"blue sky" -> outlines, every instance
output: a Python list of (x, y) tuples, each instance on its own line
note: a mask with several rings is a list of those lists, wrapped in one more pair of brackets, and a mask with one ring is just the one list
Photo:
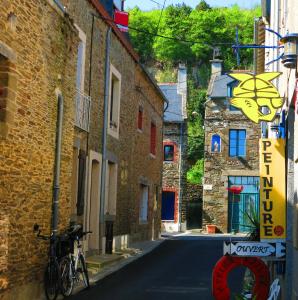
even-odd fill
[[(162, 6), (164, 2), (164, 0), (125, 0), (125, 9), (130, 8), (132, 8), (137, 5), (141, 10), (148, 10), (162, 8)], [(211, 6), (230, 6), (234, 4), (238, 4), (240, 7), (245, 8), (251, 8), (259, 4), (260, 4), (261, 0), (204, 0)], [(194, 7), (201, 1), (199, 0), (166, 0), (166, 6), (169, 5), (173, 4), (184, 3), (192, 7)]]

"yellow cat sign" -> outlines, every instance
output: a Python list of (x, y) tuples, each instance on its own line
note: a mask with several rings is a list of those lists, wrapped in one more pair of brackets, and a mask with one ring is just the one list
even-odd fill
[(230, 73), (229, 76), (239, 81), (239, 84), (233, 89), (233, 97), (230, 101), (231, 105), (240, 109), (246, 117), (248, 117), (252, 122), (258, 123), (262, 121), (269, 122), (273, 121), (276, 115), (277, 110), (283, 106), (284, 100), (280, 95), (277, 89), (270, 81), (283, 74), (279, 72), (267, 72), (256, 75), (245, 73)]

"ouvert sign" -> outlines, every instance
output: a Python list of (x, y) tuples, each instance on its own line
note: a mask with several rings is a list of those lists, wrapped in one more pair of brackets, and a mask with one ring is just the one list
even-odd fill
[(248, 257), (250, 256), (265, 257), (285, 258), (285, 253), (286, 247), (285, 243), (276, 243), (254, 242), (244, 242), (241, 241), (237, 242), (224, 242), (224, 255), (228, 254), (234, 256), (241, 256)]

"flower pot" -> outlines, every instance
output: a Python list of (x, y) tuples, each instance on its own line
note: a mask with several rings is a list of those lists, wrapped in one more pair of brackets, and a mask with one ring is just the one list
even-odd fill
[(210, 234), (215, 234), (216, 232), (216, 225), (206, 225), (207, 233)]

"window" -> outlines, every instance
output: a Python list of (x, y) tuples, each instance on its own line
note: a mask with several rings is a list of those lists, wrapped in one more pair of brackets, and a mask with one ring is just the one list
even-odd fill
[(164, 161), (174, 161), (174, 145), (164, 145)]
[(109, 107), (109, 123), (108, 133), (116, 138), (120, 137), (119, 136), (119, 132), (120, 110), (120, 104), (121, 82), (121, 76), (119, 72), (111, 65), (110, 72), (110, 86)]
[[(229, 99), (233, 97), (233, 91), (234, 87), (238, 85), (238, 81), (236, 80), (228, 84), (228, 89), (227, 94), (229, 95), (227, 95)], [(239, 109), (234, 106), (230, 104), (229, 105), (229, 110), (232, 111), (240, 111)]]
[(142, 130), (143, 128), (143, 107), (141, 106), (139, 106), (138, 115), (138, 123), (137, 125), (139, 130)]
[(150, 153), (154, 155), (156, 155), (156, 126), (152, 121), (151, 123), (150, 140)]
[(145, 185), (141, 185), (141, 193), (140, 200), (139, 217), (139, 221), (145, 223), (143, 222), (147, 222), (148, 218), (148, 205), (149, 191), (149, 187)]
[(230, 130), (229, 135), (229, 156), (232, 157), (240, 156), (244, 157), (246, 154), (246, 130), (236, 130), (232, 129), (234, 130)]
[(220, 152), (221, 152), (221, 139), (219, 135), (216, 134), (212, 136), (211, 143), (211, 152), (215, 153)]

